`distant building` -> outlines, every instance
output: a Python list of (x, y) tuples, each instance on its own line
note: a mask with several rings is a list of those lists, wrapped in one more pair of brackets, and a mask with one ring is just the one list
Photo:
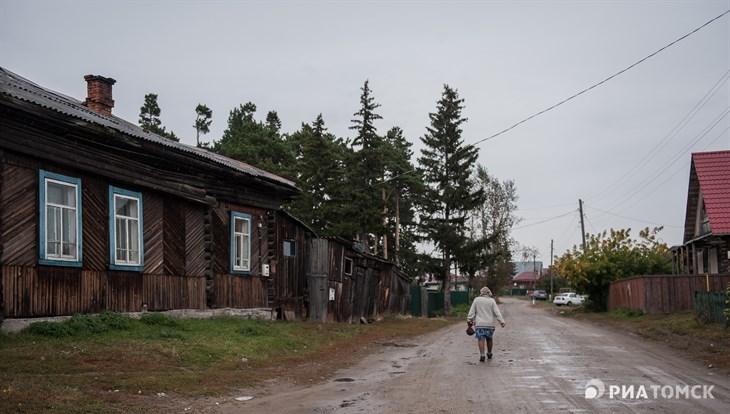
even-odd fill
[(514, 275), (518, 275), (525, 272), (530, 271), (539, 270), (543, 268), (543, 263), (540, 261), (525, 261), (521, 262), (514, 262)]

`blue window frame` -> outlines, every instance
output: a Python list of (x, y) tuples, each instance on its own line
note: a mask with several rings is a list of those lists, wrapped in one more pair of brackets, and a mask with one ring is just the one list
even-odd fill
[(110, 240), (110, 269), (116, 270), (143, 271), (144, 258), (142, 193), (130, 191), (110, 185), (109, 190), (109, 218)]
[(230, 245), (231, 246), (230, 269), (231, 273), (242, 274), (251, 274), (251, 215), (237, 212), (231, 212), (231, 217), (230, 232), (231, 236)]
[(40, 220), (40, 234), (39, 263), (45, 265), (82, 267), (82, 217), (81, 194), (81, 179), (75, 178), (40, 170), (39, 178)]

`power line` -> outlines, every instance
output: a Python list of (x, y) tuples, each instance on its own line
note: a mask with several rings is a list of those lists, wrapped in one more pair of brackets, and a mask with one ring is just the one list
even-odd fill
[(702, 29), (730, 12), (729, 10), (712, 19), (696, 29), (672, 42), (640, 60), (620, 71), (597, 83), (561, 101), (520, 121), (513, 125), (495, 134), (477, 141), (471, 145), (475, 145), (490, 140), (511, 130), (522, 124), (565, 103), (599, 86), (620, 75), (645, 61)]
[(647, 161), (653, 158), (659, 152), (655, 152), (659, 147), (667, 143), (677, 135), (699, 112), (721, 88), (727, 82), (730, 71), (728, 69), (722, 76), (699, 101), (670, 132), (647, 153), (643, 158), (621, 177), (611, 185), (602, 191), (595, 197), (588, 198), (590, 200), (597, 201), (608, 196), (614, 188), (627, 181), (631, 174), (641, 166), (645, 166)]
[[(671, 179), (680, 172), (684, 171), (684, 170), (690, 166), (684, 164), (683, 166), (670, 175), (669, 177), (656, 186), (650, 191), (642, 194), (643, 196), (630, 205), (626, 207), (623, 211), (632, 207), (642, 200), (649, 196), (662, 187), (665, 183)], [(725, 134), (730, 129), (730, 125), (722, 131), (716, 138), (705, 146), (702, 150), (705, 150)]]
[(568, 215), (574, 213), (574, 211), (572, 210), (568, 212), (563, 214), (542, 220), (538, 222), (518, 227), (512, 228), (512, 230), (516, 230), (525, 228), (541, 224), (547, 222), (552, 221), (557, 219)]
[(646, 220), (642, 219), (634, 218), (621, 215), (609, 212), (592, 206), (587, 206), (592, 209), (596, 210), (605, 214), (608, 214), (617, 217), (635, 221), (645, 223), (657, 225), (666, 227), (679, 228), (683, 228), (683, 226), (667, 225)]
[(714, 120), (712, 125), (706, 127), (704, 131), (700, 133), (697, 139), (688, 144), (677, 153), (675, 157), (654, 173), (653, 177), (643, 185), (637, 188), (631, 193), (620, 201), (612, 206), (609, 210), (613, 210), (617, 208), (628, 201), (658, 178), (671, 166), (681, 159), (681, 157), (710, 132), (721, 121), (730, 113), (730, 108), (726, 107), (720, 115)]

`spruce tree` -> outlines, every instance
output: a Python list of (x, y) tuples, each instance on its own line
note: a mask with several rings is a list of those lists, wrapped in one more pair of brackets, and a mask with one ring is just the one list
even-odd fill
[(311, 125), (303, 124), (301, 129), (293, 134), (289, 138), (291, 142), (295, 142), (302, 148), (296, 163), (296, 178), (297, 186), (302, 190), (301, 194), (293, 198), (287, 206), (287, 210), (296, 217), (312, 226), (318, 235), (326, 237), (349, 236), (355, 229), (352, 218), (343, 208), (348, 199), (346, 195), (347, 190), (342, 179), (345, 168), (346, 145), (327, 131), (324, 120), (321, 113)]
[(385, 173), (385, 179), (382, 186), (384, 198), (384, 217), (386, 229), (384, 239), (384, 252), (388, 254), (384, 257), (406, 267), (413, 267), (412, 264), (404, 264), (402, 259), (405, 257), (409, 259), (415, 258), (415, 210), (418, 196), (422, 190), (423, 185), (419, 172), (411, 162), (413, 153), (411, 149), (412, 145), (404, 136), (401, 128), (393, 127), (385, 134), (383, 158)]
[(456, 90), (445, 84), (442, 96), (438, 102), (436, 112), (429, 114), (431, 125), (421, 139), (424, 146), (419, 162), (423, 174), (425, 185), (421, 206), (422, 210), (420, 221), (421, 230), (426, 239), (432, 242), (441, 255), (440, 260), (440, 273), (443, 283), (445, 313), (449, 316), (451, 311), (450, 296), (450, 274), (452, 265), (467, 244), (466, 221), (468, 213), (485, 200), (483, 190), (474, 187), (470, 178), (478, 157), (478, 149), (471, 145), (467, 145), (463, 142), (461, 125), (468, 120), (461, 115), (464, 100), (460, 99)]
[[(352, 142), (354, 157), (350, 164), (349, 179), (352, 190), (352, 204), (354, 208), (353, 215), (359, 220), (355, 238), (363, 243), (366, 251), (377, 254), (378, 239), (383, 233), (381, 198), (382, 189), (380, 185), (383, 179), (384, 171), (382, 158), (383, 152), (382, 138), (378, 136), (374, 121), (383, 118), (374, 111), (381, 105), (374, 102), (367, 79), (361, 89), (360, 110), (354, 114), (353, 124), (350, 129), (355, 130), (357, 134)], [(373, 240), (369, 240), (371, 235), (375, 236)]]

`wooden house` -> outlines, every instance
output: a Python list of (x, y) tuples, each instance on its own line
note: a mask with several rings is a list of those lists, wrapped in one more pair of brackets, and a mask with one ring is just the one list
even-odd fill
[[(271, 307), (274, 297), (283, 303), (286, 296), (300, 296), (304, 286), (301, 275), (303, 251), (296, 258), (284, 253), (284, 249), (304, 248), (306, 230), (280, 212), (282, 203), (298, 192), (293, 182), (244, 163), (198, 148), (167, 140), (113, 115), (112, 79), (99, 76), (86, 76), (88, 96), (83, 102), (42, 87), (0, 67), (0, 318), (25, 318), (92, 313), (107, 310), (123, 312), (182, 309)], [(276, 278), (291, 279), (294, 287), (273, 284)]]
[(112, 79), (93, 75), (86, 76), (88, 96), (83, 102), (45, 88), (0, 67), (0, 320), (95, 313), (105, 310), (124, 312), (228, 308), (270, 310), (273, 318), (329, 321), (348, 322), (377, 319), (386, 312), (408, 313), (411, 280), (392, 263), (361, 252), (344, 239), (321, 239), (308, 227), (281, 209), (282, 203), (299, 192), (293, 182), (247, 164), (208, 151), (165, 139), (113, 115)]
[(405, 314), (410, 312), (410, 307), (412, 278), (401, 271), (394, 263), (361, 251), (352, 243), (342, 239), (312, 239), (310, 243), (309, 258), (307, 264), (308, 293), (307, 297), (308, 301), (307, 307), (310, 311), (309, 317), (314, 320), (336, 322), (356, 323), (376, 320), (388, 313)]
[(672, 248), (673, 255), (674, 274), (694, 275), (713, 274), (730, 274), (730, 150), (692, 154), (685, 220), (683, 245)]

